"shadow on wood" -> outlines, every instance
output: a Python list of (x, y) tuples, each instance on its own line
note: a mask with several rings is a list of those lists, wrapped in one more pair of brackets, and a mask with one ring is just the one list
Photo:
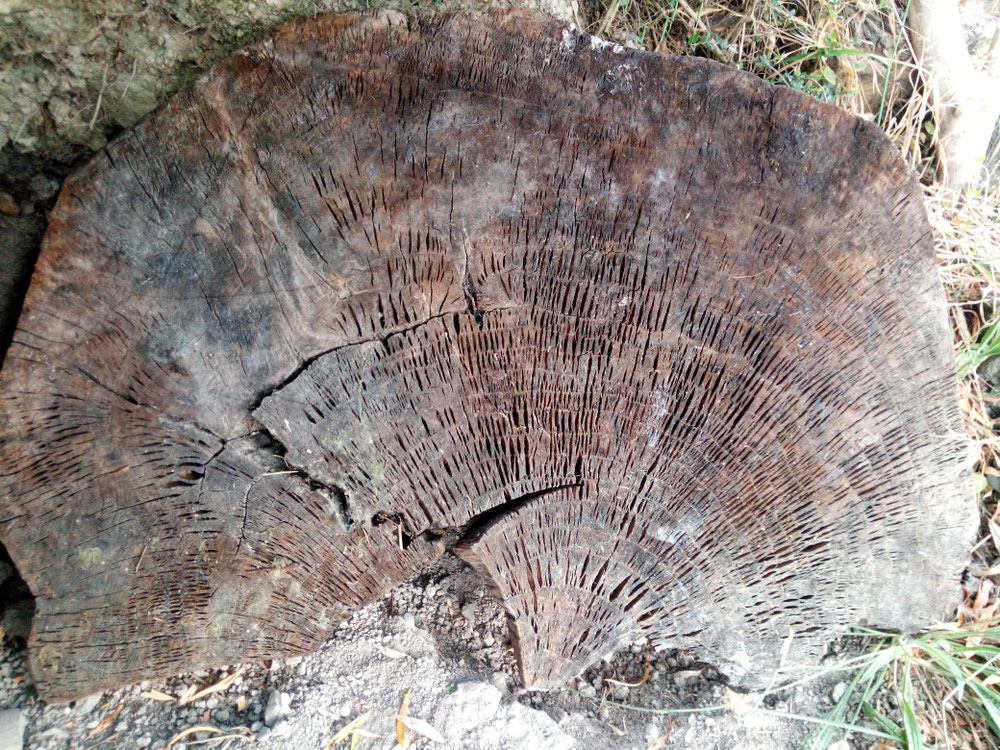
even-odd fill
[(639, 632), (661, 645), (691, 647), (735, 678), (766, 675), (790, 631), (792, 659), (815, 659), (829, 640), (857, 620), (905, 629), (935, 618), (954, 603), (975, 517), (961, 472), (963, 452), (950, 338), (919, 188), (876, 128), (832, 107), (707, 61), (622, 50), (522, 10), (489, 17), (325, 16), (293, 23), (229, 59), (156, 115), (120, 138), (68, 181), (58, 201), (0, 384), (2, 539), (38, 600), (30, 659), (42, 696), (57, 700), (180, 670), (313, 650), (348, 614), (452, 547), (490, 578), (508, 608), (528, 687), (556, 687)]

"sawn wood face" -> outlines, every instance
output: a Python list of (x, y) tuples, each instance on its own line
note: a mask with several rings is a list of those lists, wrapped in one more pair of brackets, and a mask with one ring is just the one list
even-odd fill
[(791, 630), (793, 658), (812, 658), (852, 621), (908, 628), (951, 606), (975, 519), (961, 471), (962, 447), (949, 331), (919, 188), (876, 128), (832, 107), (704, 60), (622, 50), (529, 12), (493, 16), (334, 15), (295, 22), (228, 59), (153, 117), (115, 141), (68, 182), (55, 209), (17, 333), (0, 374), (0, 536), (37, 598), (30, 662), (43, 697), (60, 699), (192, 668), (309, 651), (353, 611), (453, 547), (490, 579), (510, 614), (527, 686), (556, 687), (639, 632), (661, 645), (688, 646), (735, 677), (766, 673)]

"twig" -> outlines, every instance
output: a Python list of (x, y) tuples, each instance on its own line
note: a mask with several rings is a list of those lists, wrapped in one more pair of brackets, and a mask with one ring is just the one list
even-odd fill
[(106, 90), (108, 69), (109, 69), (109, 64), (105, 64), (102, 75), (102, 81), (94, 111), (89, 124), (88, 130), (93, 131), (101, 108), (104, 94)]

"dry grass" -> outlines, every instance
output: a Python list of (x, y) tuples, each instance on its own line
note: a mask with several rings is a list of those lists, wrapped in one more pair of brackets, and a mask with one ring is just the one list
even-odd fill
[[(960, 200), (934, 184), (926, 188), (926, 204), (934, 231), (940, 268), (947, 293), (958, 361), (960, 397), (968, 432), (978, 449), (975, 470), (981, 513), (980, 537), (973, 551), (971, 583), (955, 617), (962, 637), (960, 644), (991, 682), (978, 689), (991, 692), (1000, 677), (995, 675), (1000, 649), (998, 619), (1000, 572), (1000, 518), (997, 501), (1000, 488), (1000, 435), (997, 430), (1000, 413), (1000, 395), (990, 380), (1000, 380), (1000, 367), (993, 375), (989, 364), (1000, 359), (1000, 205), (995, 198), (973, 193)], [(1000, 705), (993, 706), (994, 716), (987, 710), (971, 710), (968, 703), (954, 700), (955, 695), (962, 696), (961, 685), (939, 673), (930, 673), (924, 690), (935, 699), (927, 701), (928, 709), (921, 714), (925, 736), (946, 741), (947, 746), (997, 748), (1000, 743)], [(948, 735), (949, 720), (954, 727)]]
[(877, 122), (892, 139), (909, 164), (928, 176), (934, 134), (927, 99), (920, 92), (919, 75), (904, 27), (909, 6), (871, 0), (848, 2), (820, 0), (753, 0), (722, 2), (715, 0), (606, 0), (603, 7), (592, 14), (587, 30), (630, 46), (670, 53), (704, 56), (751, 72), (768, 81), (798, 89)]

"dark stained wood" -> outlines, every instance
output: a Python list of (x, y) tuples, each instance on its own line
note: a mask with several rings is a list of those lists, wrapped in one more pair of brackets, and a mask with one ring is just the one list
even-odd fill
[(453, 547), (490, 578), (510, 613), (527, 686), (554, 687), (640, 632), (660, 645), (691, 647), (733, 676), (766, 674), (790, 631), (792, 659), (816, 658), (826, 642), (853, 621), (908, 628), (942, 614), (954, 599), (974, 520), (961, 470), (962, 444), (949, 331), (918, 186), (876, 128), (828, 105), (709, 62), (621, 50), (529, 12), (486, 17), (327, 16), (293, 23), (229, 59), (153, 117), (117, 140), (68, 182), (58, 202), (0, 384), (0, 537), (38, 599), (30, 662), (42, 696), (60, 700), (154, 675), (312, 649), (349, 613)]

